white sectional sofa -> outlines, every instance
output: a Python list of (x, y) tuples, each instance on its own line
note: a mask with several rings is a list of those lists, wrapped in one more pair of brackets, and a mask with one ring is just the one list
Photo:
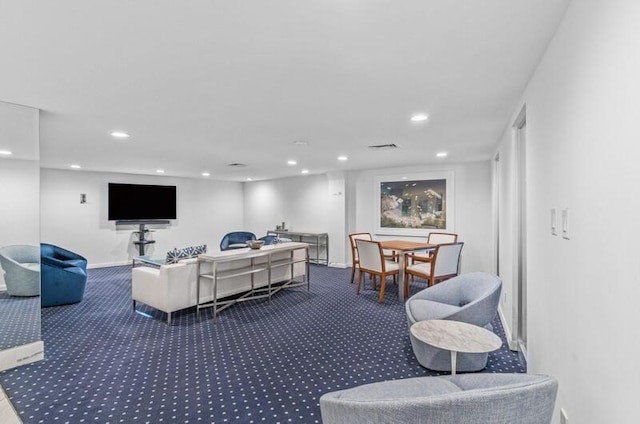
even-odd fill
[[(134, 267), (132, 271), (132, 297), (134, 310), (138, 301), (168, 314), (168, 325), (171, 321), (171, 313), (183, 309), (196, 306), (197, 302), (197, 258), (183, 259), (175, 264), (162, 265), (158, 268), (143, 266)], [(251, 288), (251, 275), (242, 275), (218, 281), (217, 298), (220, 299), (233, 295), (248, 292)], [(306, 269), (303, 263), (293, 265), (293, 277), (289, 266), (272, 269), (271, 279), (273, 283), (287, 280), (305, 275)], [(250, 249), (235, 249), (232, 254), (237, 255), (239, 260), (218, 265), (217, 271), (248, 266), (251, 260), (241, 257), (251, 253)], [(211, 302), (213, 298), (213, 286), (210, 279), (202, 279), (200, 286), (200, 303)], [(254, 288), (265, 287), (268, 283), (268, 275), (267, 270), (254, 274)], [(201, 263), (201, 273), (211, 273), (212, 269), (211, 263)], [(274, 253), (273, 259), (286, 258), (291, 252)], [(293, 255), (302, 255), (305, 250), (296, 250)], [(225, 256), (229, 256), (229, 252), (224, 252)]]

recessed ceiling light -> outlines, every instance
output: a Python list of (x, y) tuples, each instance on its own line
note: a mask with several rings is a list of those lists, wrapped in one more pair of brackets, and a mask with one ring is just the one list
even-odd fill
[(208, 172), (204, 172), (201, 174), (203, 177), (207, 177), (210, 176), (210, 173)]
[(131, 136), (127, 133), (120, 131), (113, 131), (110, 133), (112, 137), (121, 139), (125, 139), (130, 137)]
[(250, 177), (248, 177), (247, 176), (246, 181), (252, 181), (254, 180)]
[(0, 155), (4, 155), (9, 156), (7, 155), (12, 155), (12, 152), (8, 150), (0, 150)]
[(69, 168), (76, 169), (81, 169), (81, 166), (77, 164), (73, 164), (69, 166), (71, 167)]
[(404, 176), (400, 178), (403, 180), (407, 180), (407, 178), (408, 177)]
[(437, 157), (442, 158), (446, 157), (449, 154), (446, 152), (440, 152), (436, 154)]
[(307, 146), (308, 144), (308, 142), (307, 141), (299, 140), (298, 141), (294, 141), (293, 143), (298, 146)]
[(288, 160), (287, 163), (289, 165), (296, 165), (297, 163), (297, 161), (293, 160)]
[(156, 173), (163, 174), (166, 172), (162, 169), (158, 169), (157, 168)]
[(428, 115), (424, 113), (418, 113), (411, 116), (411, 121), (414, 122), (423, 122), (427, 120), (428, 119)]
[(339, 155), (337, 159), (340, 161), (347, 161), (348, 159), (348, 157), (344, 155), (341, 155), (340, 157)]
[(300, 172), (303, 174), (308, 174), (309, 172), (309, 170), (308, 169), (304, 169)]

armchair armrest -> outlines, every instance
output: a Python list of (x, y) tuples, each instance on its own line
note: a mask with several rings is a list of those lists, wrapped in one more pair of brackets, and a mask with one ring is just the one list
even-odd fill
[(405, 255), (405, 267), (408, 266), (409, 260), (410, 258), (411, 260), (411, 264), (415, 264), (413, 263), (418, 262), (428, 263), (432, 262), (432, 258), (430, 257), (426, 257), (424, 256), (411, 253), (409, 253)]
[(75, 265), (68, 263), (63, 260), (57, 258), (46, 256), (42, 256), (41, 258), (41, 262), (43, 265), (47, 265), (58, 268), (63, 268), (74, 267)]
[(383, 255), (386, 260), (390, 260), (396, 262), (398, 261), (399, 255), (395, 250), (393, 250), (389, 253), (383, 251)]

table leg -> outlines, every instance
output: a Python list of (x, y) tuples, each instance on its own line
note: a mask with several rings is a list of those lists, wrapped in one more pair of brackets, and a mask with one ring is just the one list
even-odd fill
[(404, 276), (405, 272), (404, 268), (405, 258), (405, 253), (404, 251), (400, 251), (399, 256), (399, 272), (398, 276), (399, 282), (398, 281), (399, 295), (399, 300), (404, 301), (406, 297), (405, 289), (404, 284)]
[(451, 351), (451, 375), (456, 375), (457, 357), (457, 352), (455, 351)]

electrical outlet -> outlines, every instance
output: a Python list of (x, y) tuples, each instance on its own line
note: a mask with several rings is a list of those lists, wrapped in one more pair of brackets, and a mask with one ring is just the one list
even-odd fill
[(562, 407), (560, 410), (560, 424), (569, 424), (568, 416), (566, 412)]

